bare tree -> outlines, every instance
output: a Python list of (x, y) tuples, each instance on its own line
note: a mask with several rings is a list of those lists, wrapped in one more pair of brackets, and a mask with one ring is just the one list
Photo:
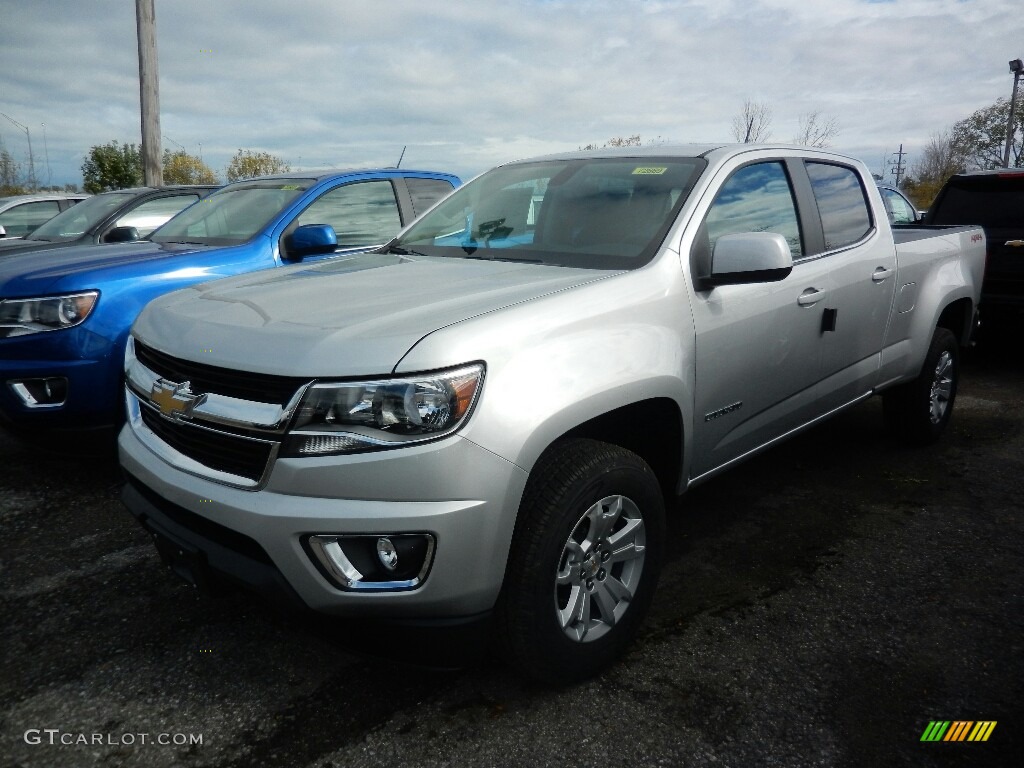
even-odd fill
[(590, 143), (584, 146), (578, 148), (582, 150), (594, 150), (602, 148), (618, 147), (641, 146), (640, 134), (636, 134), (628, 137), (623, 136), (613, 137), (600, 146), (595, 143)]
[(753, 102), (747, 98), (744, 104), (741, 114), (733, 118), (732, 126), (734, 139), (738, 142), (747, 143), (767, 141), (771, 135), (772, 108), (767, 104), (762, 102)]
[(957, 140), (952, 132), (942, 131), (932, 135), (903, 185), (904, 189), (919, 207), (926, 208), (930, 205), (941, 186), (949, 177), (966, 169), (969, 163), (971, 149)]
[(824, 116), (821, 112), (816, 110), (805, 115), (800, 115), (798, 125), (798, 135), (793, 139), (794, 144), (823, 148), (829, 147), (831, 141), (839, 132), (838, 120), (833, 116)]
[(933, 133), (928, 143), (924, 148), (920, 159), (915, 163), (913, 174), (916, 178), (934, 180), (941, 182), (945, 181), (948, 177), (965, 169), (967, 165), (967, 151), (965, 147), (955, 140), (950, 132), (942, 131), (937, 133)]
[(21, 167), (7, 150), (3, 142), (2, 137), (0, 137), (0, 195), (17, 194), (21, 194), (26, 191), (20, 183), (21, 175)]

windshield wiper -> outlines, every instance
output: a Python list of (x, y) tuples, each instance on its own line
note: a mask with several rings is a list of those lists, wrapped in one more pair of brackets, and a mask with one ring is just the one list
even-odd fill
[(468, 254), (462, 258), (475, 260), (498, 261), (519, 263), (542, 264), (546, 263), (541, 259), (530, 259), (518, 257), (495, 255), (493, 250), (491, 255), (476, 255)]
[(416, 256), (426, 257), (430, 258), (428, 254), (401, 246), (398, 245), (392, 242), (385, 245), (378, 252), (388, 254), (387, 253), (405, 256), (415, 255)]

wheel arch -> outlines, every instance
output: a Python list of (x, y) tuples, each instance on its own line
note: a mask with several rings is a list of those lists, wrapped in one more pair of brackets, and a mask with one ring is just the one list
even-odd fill
[(952, 332), (961, 346), (965, 346), (970, 340), (973, 331), (974, 315), (973, 301), (969, 298), (959, 298), (943, 308), (936, 323), (936, 328), (945, 328)]
[(593, 417), (569, 429), (550, 442), (546, 449), (562, 440), (573, 438), (587, 438), (619, 446), (640, 456), (653, 470), (666, 499), (672, 498), (677, 492), (683, 464), (683, 418), (678, 404), (669, 397), (657, 397), (625, 405)]

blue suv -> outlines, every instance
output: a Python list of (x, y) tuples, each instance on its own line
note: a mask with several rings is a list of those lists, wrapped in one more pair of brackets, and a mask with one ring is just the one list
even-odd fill
[(185, 209), (143, 241), (95, 247), (74, 247), (10, 255), (0, 259), (0, 423), (17, 432), (116, 428), (123, 420), (122, 369), (128, 330), (141, 309), (156, 296), (208, 280), (314, 260), (334, 258), (386, 243), (406, 224), (461, 183), (457, 177), (444, 173), (391, 169), (293, 173), (256, 178), (229, 184)]

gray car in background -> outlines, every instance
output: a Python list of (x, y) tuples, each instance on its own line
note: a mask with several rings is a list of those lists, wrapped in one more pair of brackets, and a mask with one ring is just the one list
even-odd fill
[(88, 197), (88, 194), (53, 194), (30, 194), (5, 197), (0, 197), (0, 239), (9, 239), (22, 238), (50, 219)]
[(182, 185), (156, 188), (145, 187), (106, 192), (89, 197), (72, 208), (63, 211), (36, 228), (21, 239), (11, 240), (0, 239), (0, 257), (10, 254), (77, 245), (98, 245), (115, 242), (127, 242), (144, 238), (179, 212), (216, 189), (217, 185)]

